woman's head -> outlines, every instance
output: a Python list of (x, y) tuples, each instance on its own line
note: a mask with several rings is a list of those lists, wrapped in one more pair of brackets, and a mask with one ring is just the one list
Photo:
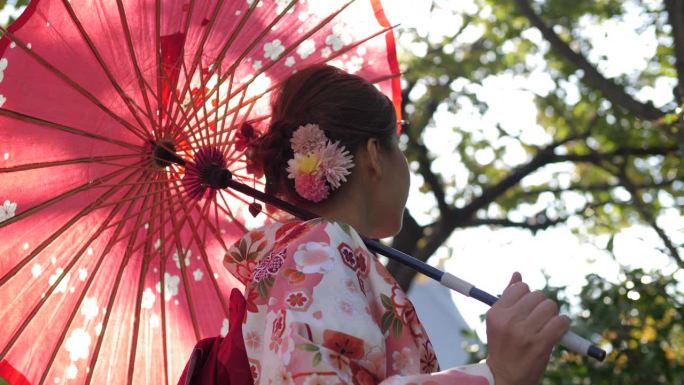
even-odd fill
[[(374, 227), (380, 229), (384, 236), (391, 235), (386, 233), (399, 230), (408, 188), (408, 172), (405, 159), (398, 148), (396, 135), (397, 121), (393, 103), (370, 83), (362, 78), (328, 65), (315, 65), (301, 70), (285, 80), (275, 94), (272, 103), (271, 125), (266, 133), (260, 138), (254, 151), (257, 162), (262, 165), (266, 180), (266, 192), (294, 204), (302, 206), (322, 215), (350, 203), (350, 199), (363, 202), (354, 202), (368, 207), (374, 214), (385, 218), (372, 218)], [(296, 190), (293, 179), (288, 178), (287, 165), (294, 155), (290, 140), (295, 130), (307, 124), (316, 124), (331, 142), (339, 142), (353, 157), (354, 166), (348, 179), (325, 200), (315, 203), (303, 198)]]

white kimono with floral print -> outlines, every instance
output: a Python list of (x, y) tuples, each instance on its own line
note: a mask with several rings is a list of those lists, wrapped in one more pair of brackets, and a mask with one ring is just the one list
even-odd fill
[(434, 351), (410, 301), (385, 268), (365, 246), (356, 231), (348, 225), (323, 219), (304, 222), (274, 223), (248, 233), (228, 251), (224, 262), (227, 269), (245, 284), (247, 311), (242, 328), (255, 385), (474, 385), (493, 385), (492, 377), (485, 363), (440, 371)]

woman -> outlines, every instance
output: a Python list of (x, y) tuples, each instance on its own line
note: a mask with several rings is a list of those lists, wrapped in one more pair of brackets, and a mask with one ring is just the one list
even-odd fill
[(327, 65), (317, 65), (300, 71), (284, 82), (272, 103), (272, 126), (261, 138), (249, 144), (250, 170), (266, 174), (266, 192), (320, 215), (320, 219), (271, 224), (248, 233), (229, 250), (224, 261), (226, 268), (245, 284), (246, 313), (240, 330), (231, 319), (232, 351), (240, 350), (241, 364), (223, 357), (228, 372), (248, 361), (254, 383), (260, 385), (372, 385), (447, 385), (527, 385), (539, 382), (553, 347), (568, 328), (568, 318), (558, 315), (557, 306), (540, 292), (531, 292), (516, 272), (499, 300), (487, 314), (489, 357), (485, 363), (440, 371), (432, 346), (409, 300), (385, 268), (364, 245), (359, 235), (374, 238), (390, 237), (399, 232), (409, 187), (409, 172), (407, 162), (398, 145), (394, 108), (390, 100), (363, 79)]

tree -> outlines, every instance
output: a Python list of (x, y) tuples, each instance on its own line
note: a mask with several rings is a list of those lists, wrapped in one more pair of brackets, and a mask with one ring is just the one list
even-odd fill
[[(684, 5), (681, 1), (650, 2), (638, 0), (573, 1), (543, 0), (474, 1), (478, 8), (471, 11), (456, 11), (454, 2), (432, 1), (432, 16), (448, 13), (459, 28), (450, 36), (436, 36), (409, 29), (402, 34), (413, 52), (401, 58), (404, 70), (404, 131), (407, 157), (424, 184), (420, 189), (436, 203), (429, 223), (420, 223), (407, 211), (403, 229), (393, 241), (393, 246), (425, 262), (455, 230), (476, 226), (517, 227), (535, 232), (573, 220), (581, 224), (573, 229), (596, 234), (613, 234), (630, 224), (646, 224), (661, 237), (662, 251), (683, 268), (682, 245), (673, 240), (674, 229), (664, 229), (658, 222), (659, 215), (670, 209), (682, 214), (684, 205), (683, 178), (684, 130), (681, 108), (684, 83)], [(479, 86), (498, 75), (525, 80), (542, 77), (547, 89), (531, 89), (538, 113), (533, 126), (514, 128), (501, 121), (486, 135), (458, 119), (458, 113), (465, 110), (483, 119), (492, 106), (478, 94)], [(653, 36), (653, 52), (639, 71), (612, 77), (603, 74), (607, 59), (598, 57), (584, 31), (587, 26), (613, 22), (638, 14), (638, 29)], [(465, 170), (467, 181), (459, 181), (453, 173), (436, 170), (433, 162), (439, 158), (425, 144), (427, 131), (438, 131), (440, 136), (456, 138), (454, 168)], [(656, 106), (643, 91), (665, 82), (675, 84), (667, 101)], [(402, 286), (407, 290), (416, 272), (393, 261), (387, 266)], [(511, 150), (525, 153), (525, 160), (516, 164), (504, 161)], [(541, 143), (529, 139), (528, 130), (540, 131), (545, 138)], [(448, 115), (453, 121), (436, 123), (436, 114)], [(538, 208), (537, 213), (529, 213), (529, 207)], [(581, 201), (575, 208), (569, 201)], [(543, 182), (533, 181), (542, 174)]]
[[(676, 229), (663, 227), (658, 219), (665, 213), (684, 214), (684, 126), (681, 107), (684, 102), (684, 2), (674, 0), (656, 1), (634, 0), (569, 1), (557, 0), (477, 0), (473, 9), (457, 10), (454, 2), (434, 0), (430, 11), (435, 18), (449, 14), (456, 28), (450, 36), (435, 36), (420, 30), (406, 30), (402, 40), (411, 52), (401, 58), (405, 70), (403, 142), (412, 167), (422, 180), (421, 191), (435, 202), (429, 221), (420, 223), (412, 213), (405, 212), (403, 230), (393, 240), (394, 247), (425, 261), (457, 230), (477, 226), (524, 228), (534, 233), (562, 223), (584, 234), (610, 234), (605, 250), (612, 254), (613, 236), (628, 225), (641, 224), (650, 227), (660, 238), (662, 251), (682, 270), (684, 266), (683, 245)], [(544, 383), (638, 384), (647, 383), (681, 384), (684, 365), (682, 296), (675, 276), (626, 267), (622, 281), (612, 284), (595, 275), (588, 276), (578, 302), (571, 306), (564, 288), (547, 287), (547, 292), (565, 304), (565, 312), (572, 315), (574, 331), (601, 343), (611, 351), (603, 365), (561, 350), (556, 351)], [(512, 127), (503, 118), (486, 131), (462, 118), (464, 111), (484, 122), (494, 105), (480, 94), (481, 86), (495, 77), (530, 81), (522, 95), (532, 94), (538, 112), (535, 121), (524, 127)], [(617, 66), (599, 55), (598, 41), (587, 33), (591, 26), (616, 25), (628, 19), (642, 35), (651, 36), (653, 48), (637, 71), (607, 71)], [(436, 166), (440, 155), (429, 147), (430, 135), (456, 139), (449, 158), (460, 175)], [(407, 290), (416, 272), (390, 260), (388, 267), (402, 286)], [(512, 150), (524, 153), (523, 160), (505, 161)], [(666, 96), (654, 99), (654, 88)], [(534, 131), (542, 141), (525, 134)], [(478, 359), (487, 354), (480, 348)], [(663, 83), (671, 87), (664, 94)]]
[[(679, 385), (684, 384), (684, 336), (684, 296), (678, 289), (678, 281), (675, 276), (656, 271), (648, 273), (641, 269), (623, 270), (623, 279), (617, 284), (607, 282), (600, 276), (593, 274), (586, 277), (587, 283), (579, 295), (579, 303), (570, 300), (565, 287), (547, 287), (546, 293), (559, 302), (564, 313), (571, 314), (576, 307), (583, 310), (574, 312), (573, 329), (582, 335), (590, 337), (592, 332), (600, 331), (599, 335), (592, 336), (592, 340), (599, 342), (609, 352), (605, 364), (562, 349), (555, 349), (543, 382), (544, 385), (571, 385), (582, 383), (597, 385), (624, 384), (660, 384)], [(476, 362), (486, 357), (486, 349), (471, 349), (471, 361)]]

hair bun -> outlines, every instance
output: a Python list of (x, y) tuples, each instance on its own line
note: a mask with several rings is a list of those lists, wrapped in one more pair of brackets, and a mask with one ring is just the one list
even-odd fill
[(290, 144), (290, 139), (293, 133), (296, 129), (297, 125), (291, 122), (283, 120), (277, 120), (271, 122), (268, 129), (248, 150), (247, 157), (249, 161), (247, 167), (247, 171), (258, 177), (265, 175), (268, 182), (266, 186), (266, 193), (270, 193), (277, 190), (273, 190), (272, 182), (278, 179), (278, 175), (281, 174), (288, 160), (294, 156)]

